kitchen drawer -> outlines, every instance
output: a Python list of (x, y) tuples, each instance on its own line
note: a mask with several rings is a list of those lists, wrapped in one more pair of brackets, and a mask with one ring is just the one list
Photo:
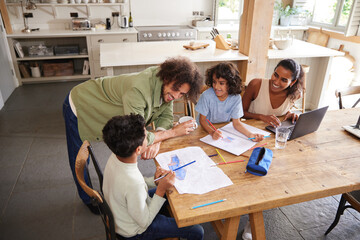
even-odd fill
[[(96, 78), (98, 77), (109, 76), (113, 75), (113, 71), (112, 68), (108, 67), (110, 68), (105, 67), (103, 68), (100, 67), (100, 61), (93, 61), (93, 69), (92, 69), (94, 74)], [(109, 69), (109, 73), (108, 71)]]
[(122, 34), (120, 35), (103, 35), (91, 36), (91, 46), (92, 56), (93, 60), (100, 60), (100, 43), (113, 43), (132, 42), (136, 42), (137, 40), (137, 34)]

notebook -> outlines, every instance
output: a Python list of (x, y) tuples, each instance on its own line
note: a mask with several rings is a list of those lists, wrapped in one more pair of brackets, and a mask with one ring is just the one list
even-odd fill
[(351, 125), (343, 126), (344, 129), (350, 133), (358, 137), (359, 139), (360, 137), (360, 115), (356, 125)]
[[(288, 139), (289, 140), (291, 140), (305, 135), (316, 131), (319, 127), (326, 112), (328, 108), (328, 106), (321, 108), (301, 114), (298, 119), (295, 123), (292, 123), (291, 120), (287, 120), (281, 123), (282, 128), (283, 127), (287, 127), (290, 129), (290, 133)], [(270, 125), (265, 128), (268, 130), (275, 133), (276, 129), (272, 126)]]

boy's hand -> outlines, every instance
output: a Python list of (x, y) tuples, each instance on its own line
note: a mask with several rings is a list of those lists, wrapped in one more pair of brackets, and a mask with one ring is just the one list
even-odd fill
[(219, 130), (215, 131), (214, 131), (210, 134), (214, 140), (217, 140), (223, 137), (222, 134), (223, 133)]
[[(156, 179), (164, 175), (166, 175), (164, 174), (171, 172), (168, 170), (166, 170), (162, 168), (159, 166), (156, 168), (155, 176), (154, 174), (154, 179)], [(156, 181), (155, 184), (158, 185), (159, 181)]]
[(175, 172), (171, 171), (170, 170), (166, 177), (163, 178), (158, 181), (158, 185), (155, 194), (156, 194), (161, 197), (163, 197), (165, 194), (166, 190), (167, 190), (173, 186), (175, 182)]
[(249, 138), (255, 138), (250, 140), (253, 140), (251, 141), (257, 142), (262, 141), (264, 139), (264, 135), (260, 134), (251, 134), (250, 133)]
[(194, 131), (195, 129), (195, 125), (196, 121), (194, 120), (189, 120), (189, 121), (178, 124), (171, 129), (175, 132), (175, 136), (180, 136), (187, 135)]
[(161, 143), (162, 142), (160, 142), (147, 146), (147, 149), (142, 153), (141, 158), (141, 159), (145, 160), (150, 159), (156, 158), (155, 157), (159, 151)]

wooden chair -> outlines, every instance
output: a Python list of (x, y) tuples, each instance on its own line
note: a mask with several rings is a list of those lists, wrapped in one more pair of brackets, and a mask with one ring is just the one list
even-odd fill
[[(349, 87), (342, 89), (337, 89), (335, 92), (336, 97), (338, 97), (339, 101), (339, 109), (344, 109), (343, 102), (343, 101), (342, 97), (350, 95), (359, 94), (360, 94), (360, 86), (351, 86), (353, 87)], [(360, 97), (354, 104), (352, 107), (353, 109), (360, 101)]]
[[(360, 190), (356, 191), (355, 191), (348, 193), (346, 193), (342, 194), (341, 198), (336, 215), (334, 222), (331, 225), (327, 230), (325, 233), (326, 236), (338, 223), (342, 214), (343, 214), (345, 209), (350, 208), (357, 210), (359, 213), (360, 211)], [(350, 205), (346, 205), (347, 201)]]
[(75, 164), (75, 168), (76, 176), (80, 185), (85, 192), (90, 196), (92, 203), (98, 207), (100, 212), (100, 215), (103, 221), (105, 227), (106, 235), (106, 240), (111, 240), (122, 239), (117, 237), (115, 230), (114, 219), (111, 210), (106, 201), (101, 193), (95, 190), (85, 182), (84, 175), (85, 170), (90, 178), (87, 160), (89, 156), (89, 148), (90, 144), (88, 141), (84, 141), (78, 153)]
[[(104, 197), (102, 192), (103, 178), (103, 174), (95, 157), (92, 147), (89, 142), (85, 140), (82, 145), (78, 153), (75, 164), (75, 168), (76, 176), (80, 185), (85, 192), (90, 196), (92, 203), (98, 207), (100, 212), (100, 215), (104, 224), (106, 233), (106, 240), (123, 240), (124, 238), (119, 235), (115, 233), (115, 224), (113, 215), (111, 210)], [(90, 155), (95, 169), (98, 175), (101, 191), (101, 193), (93, 189), (88, 168), (87, 158), (88, 159)], [(84, 174), (85, 170), (89, 178), (89, 184), (85, 183)], [(178, 240), (178, 238), (166, 238), (165, 240)]]

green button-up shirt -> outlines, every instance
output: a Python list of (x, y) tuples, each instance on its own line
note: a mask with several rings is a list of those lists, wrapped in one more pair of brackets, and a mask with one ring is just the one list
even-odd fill
[[(156, 75), (160, 67), (151, 67), (139, 73), (124, 74), (117, 76), (105, 77), (93, 80), (89, 80), (74, 87), (71, 91), (71, 97), (76, 109), (78, 120), (79, 133), (82, 140), (102, 140), (102, 130), (107, 121), (114, 116), (121, 115), (126, 115), (132, 113), (143, 115), (147, 125), (154, 121), (156, 127), (160, 127), (166, 129), (171, 129), (173, 122), (173, 102), (166, 103), (161, 100), (162, 82)], [(152, 144), (155, 137), (153, 133), (148, 132), (148, 144)]]

